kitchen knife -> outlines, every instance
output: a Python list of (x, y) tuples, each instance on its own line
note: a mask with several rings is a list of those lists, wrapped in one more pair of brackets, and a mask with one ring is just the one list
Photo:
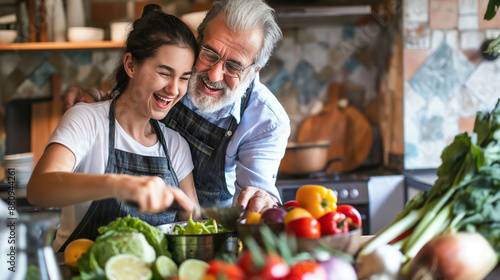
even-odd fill
[[(242, 206), (238, 205), (235, 205), (227, 207), (201, 207), (200, 211), (202, 215), (207, 217), (212, 218), (218, 223), (228, 229), (235, 230), (238, 220), (242, 214), (243, 210)], [(176, 211), (185, 211), (183, 207), (176, 201), (174, 200), (171, 206), (165, 210)], [(130, 200), (123, 202), (128, 206), (136, 208), (139, 206), (137, 202)]]

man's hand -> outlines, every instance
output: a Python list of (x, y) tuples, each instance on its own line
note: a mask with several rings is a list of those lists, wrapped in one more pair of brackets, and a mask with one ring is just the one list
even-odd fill
[(101, 101), (102, 97), (105, 96), (99, 89), (94, 88), (90, 88), (88, 92), (80, 88), (75, 86), (70, 86), (67, 90), (63, 97), (63, 114), (67, 110), (72, 107), (79, 102), (92, 103), (97, 101)]
[(274, 196), (267, 192), (259, 188), (255, 187), (248, 186), (243, 189), (238, 198), (237, 204), (242, 206), (246, 210), (242, 218), (246, 218), (247, 215), (251, 212), (258, 212), (260, 213), (268, 209), (276, 207), (278, 204), (278, 199)]

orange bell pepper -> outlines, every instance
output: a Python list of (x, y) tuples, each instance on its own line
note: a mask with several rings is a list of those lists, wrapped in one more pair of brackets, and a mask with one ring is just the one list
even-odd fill
[(333, 190), (327, 188), (323, 186), (317, 185), (304, 185), (298, 189), (296, 195), (296, 199), (300, 206), (310, 212), (313, 217), (317, 219), (318, 218), (329, 212), (336, 211), (337, 205), (337, 198)]

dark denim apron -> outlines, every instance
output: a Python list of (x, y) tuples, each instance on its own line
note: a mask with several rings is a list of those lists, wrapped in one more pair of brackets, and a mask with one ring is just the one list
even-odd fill
[[(187, 140), (189, 144), (194, 165), (193, 176), (199, 202), (201, 207), (208, 207), (216, 205), (221, 206), (228, 206), (232, 204), (233, 197), (228, 191), (225, 178), (225, 172), (226, 152), (228, 144), (232, 136), (238, 125), (235, 118), (231, 116), (232, 120), (228, 128), (226, 129), (221, 128), (205, 119), (188, 108), (182, 102), (178, 102), (169, 112), (166, 117), (162, 121), (169, 127), (177, 131)], [(240, 112), (241, 117), (248, 104), (253, 85), (252, 83), (242, 98)]]
[[(111, 102), (109, 117), (109, 150), (108, 161), (105, 173), (126, 174), (144, 176), (156, 176), (160, 177), (170, 186), (179, 187), (178, 180), (171, 164), (165, 140), (162, 132), (157, 121), (151, 119), (150, 122), (153, 127), (167, 157), (160, 157), (146, 156), (135, 154), (120, 150), (114, 148), (115, 140), (115, 105), (118, 97)], [(101, 226), (106, 225), (118, 217), (124, 217), (128, 215), (139, 218), (144, 221), (154, 226), (174, 222), (176, 215), (176, 211), (166, 211), (155, 214), (141, 213), (134, 207), (126, 205), (122, 202), (114, 198), (111, 198), (92, 202), (90, 207), (79, 224), (59, 251), (62, 252), (71, 241), (80, 238), (87, 238), (93, 240), (99, 235), (97, 229)]]

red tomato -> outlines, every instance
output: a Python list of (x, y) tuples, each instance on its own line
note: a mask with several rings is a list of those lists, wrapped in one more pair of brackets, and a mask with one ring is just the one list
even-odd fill
[(245, 250), (238, 260), (238, 264), (242, 269), (247, 277), (246, 279), (251, 280), (265, 279), (274, 280), (283, 279), (289, 272), (290, 268), (286, 263), (280, 256), (271, 254), (272, 255), (265, 255), (264, 266), (259, 268), (254, 266), (251, 253), (249, 250)]
[(325, 269), (318, 263), (314, 261), (310, 260), (306, 260), (297, 263), (292, 266), (290, 270), (290, 273), (286, 276), (285, 280), (305, 280), (309, 279), (320, 280), (329, 280)]
[(286, 214), (283, 220), (285, 226), (291, 221), (296, 219), (308, 217), (313, 218), (312, 216), (306, 209), (298, 207), (291, 210)]
[(346, 217), (343, 213), (335, 212), (328, 212), (318, 219), (321, 229), (321, 236), (329, 235), (345, 233), (349, 231), (348, 221)]
[(342, 213), (349, 219), (351, 223), (355, 224), (359, 227), (361, 227), (362, 223), (362, 220), (360, 212), (357, 209), (350, 205), (338, 205), (336, 211)]
[(300, 207), (297, 201), (295, 200), (291, 200), (283, 204), (283, 207), (288, 211), (294, 208), (296, 208)]
[(209, 266), (206, 272), (204, 280), (215, 279), (237, 280), (241, 280), (245, 279), (245, 275), (242, 269), (238, 266), (234, 264), (228, 263), (221, 260), (214, 259), (208, 262)]
[(319, 238), (321, 235), (321, 231), (319, 222), (315, 219), (311, 217), (305, 217), (290, 221), (285, 227), (285, 232), (293, 234), (297, 237), (314, 238)]

